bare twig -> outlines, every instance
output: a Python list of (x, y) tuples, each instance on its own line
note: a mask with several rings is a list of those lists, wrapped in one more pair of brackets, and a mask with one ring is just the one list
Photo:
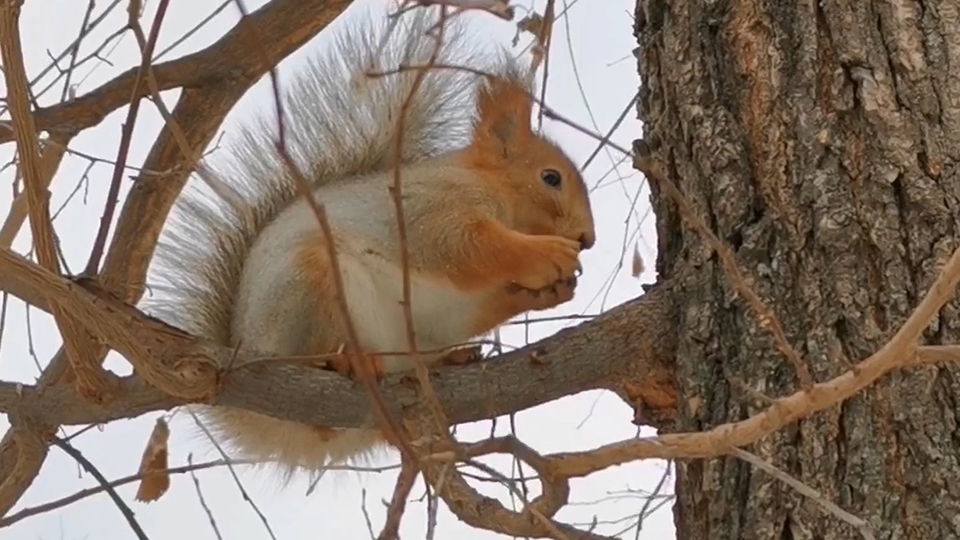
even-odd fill
[(52, 443), (69, 455), (80, 464), (80, 466), (95, 478), (105, 490), (121, 512), (131, 528), (140, 540), (148, 540), (147, 536), (137, 521), (132, 510), (128, 506), (119, 495), (110, 483), (94, 465), (82, 455), (80, 451), (61, 439), (56, 437), (52, 439)]
[[(218, 540), (224, 540), (220, 532), (213, 514), (206, 502), (202, 492), (199, 480), (195, 473), (196, 469), (191, 468), (189, 472), (194, 484), (199, 501), (203, 509), (207, 516), (214, 533)], [(192, 454), (188, 456), (188, 464), (192, 466)]]
[(818, 492), (787, 473), (781, 470), (754, 454), (739, 448), (731, 450), (731, 454), (763, 470), (772, 476), (785, 483), (803, 495), (811, 499), (830, 513), (856, 528), (866, 540), (875, 540), (870, 525), (864, 520), (851, 514), (825, 498)]
[(634, 158), (636, 165), (647, 177), (656, 181), (664, 189), (677, 205), (683, 220), (699, 233), (716, 252), (735, 290), (755, 312), (760, 326), (770, 332), (774, 339), (774, 343), (781, 353), (793, 366), (799, 379), (801, 388), (808, 391), (812, 386), (813, 380), (806, 364), (788, 341), (779, 320), (770, 306), (755, 293), (744, 277), (729, 246), (719, 239), (693, 210), (678, 188), (670, 179), (662, 165), (643, 155), (644, 151)]
[[(140, 66), (133, 84), (132, 96), (123, 126), (118, 150), (118, 154), (99, 227), (84, 274), (91, 275), (96, 274), (105, 248), (107, 236), (113, 219), (122, 178), (132, 140), (133, 132), (141, 101), (141, 88), (150, 68), (151, 58), (169, 2), (169, 0), (160, 0), (148, 39), (142, 49)], [(129, 7), (128, 26), (143, 35), (139, 23), (139, 0), (131, 0)]]
[(437, 24), (436, 43), (424, 69), (417, 70), (409, 92), (403, 102), (398, 115), (394, 148), (393, 184), (389, 189), (395, 208), (399, 246), (401, 259), (403, 300), (401, 304), (405, 321), (408, 348), (413, 355), (412, 362), (417, 380), (431, 408), (435, 424), (436, 433), (446, 435), (446, 430), (449, 423), (431, 384), (425, 367), (420, 359), (416, 343), (416, 331), (412, 310), (412, 292), (410, 278), (410, 260), (402, 193), (402, 161), (404, 137), (404, 127), (411, 102), (422, 85), (428, 69), (437, 62), (443, 43), (448, 15), (446, 6), (441, 6), (440, 19)]
[(70, 50), (70, 62), (65, 72), (65, 78), (60, 100), (62, 101), (66, 100), (70, 92), (70, 88), (71, 78), (77, 64), (77, 57), (81, 43), (88, 33), (88, 27), (93, 10), (96, 4), (96, 0), (88, 0), (88, 5), (81, 24), (78, 36), (74, 42), (68, 49)]
[(265, 528), (269, 536), (273, 540), (277, 539), (266, 517), (262, 512), (259, 507), (246, 490), (243, 485), (233, 466), (234, 460), (230, 459), (226, 453), (207, 428), (200, 420), (193, 411), (189, 411), (190, 415), (194, 421), (215, 448), (220, 455), (226, 466), (243, 498), (251, 507), (258, 516)]

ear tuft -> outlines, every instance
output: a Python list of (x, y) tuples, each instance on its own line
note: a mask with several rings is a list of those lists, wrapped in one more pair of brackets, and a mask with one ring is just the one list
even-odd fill
[(478, 93), (477, 108), (478, 115), (475, 126), (473, 145), (498, 154), (506, 154), (531, 133), (531, 117), (533, 102), (525, 85), (518, 81), (502, 77), (490, 77), (485, 85), (481, 86)]

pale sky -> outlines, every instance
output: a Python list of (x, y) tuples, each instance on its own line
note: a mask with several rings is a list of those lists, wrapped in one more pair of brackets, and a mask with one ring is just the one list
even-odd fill
[[(568, 17), (555, 24), (546, 103), (587, 129), (606, 134), (639, 88), (632, 31), (634, 0), (558, 0), (558, 9), (569, 7)], [(532, 316), (593, 315), (641, 294), (641, 284), (653, 282), (656, 238), (647, 184), (616, 149), (603, 150), (585, 172), (597, 223), (598, 245), (582, 256), (584, 272), (575, 300), (553, 311)], [(374, 534), (379, 534), (395, 479), (396, 471), (327, 473), (311, 495), (305, 495), (309, 479), (297, 478), (285, 488), (271, 471), (236, 467), (241, 481), (277, 539), (369, 539), (370, 535), (362, 507), (363, 491)], [(632, 525), (667, 467), (664, 461), (651, 460), (609, 470), (572, 483), (571, 504), (556, 517), (583, 527), (596, 520), (598, 533), (630, 538), (663, 540), (675, 536), (670, 502), (657, 499), (648, 506), (660, 509), (644, 519), (639, 536)], [(517, 414), (516, 433), (525, 442), (540, 452), (583, 450), (639, 435), (631, 422), (632, 410), (612, 394), (593, 390)], [(56, 211), (79, 187), (54, 224), (71, 271), (78, 272), (86, 262), (100, 218), (113, 167), (107, 163), (96, 163), (82, 180), (91, 161), (79, 155), (67, 155), (52, 188), (51, 211)], [(59, 540), (127, 539), (136, 537), (106, 493), (55, 511), (32, 517), (0, 531), (0, 538)], [(136, 483), (118, 489), (151, 539), (216, 539), (190, 475), (174, 475), (170, 490), (157, 502), (148, 505), (135, 502)], [(28, 314), (23, 303), (11, 298), (0, 348), (0, 379), (31, 383), (61, 343), (52, 319), (37, 309), (28, 311), (32, 340), (27, 339)], [(24, 4), (21, 24), (27, 72), (31, 79), (75, 39), (88, 2), (77, 0), (32, 0)], [(135, 473), (157, 413), (92, 429), (73, 443), (110, 480)], [(224, 467), (197, 472), (204, 497), (225, 540), (266, 540), (272, 536)], [(43, 503), (97, 484), (67, 455), (53, 447), (39, 476), (13, 511)], [(111, 63), (90, 61), (79, 68), (73, 79), (79, 96), (139, 63), (139, 53), (132, 33), (101, 52)], [(223, 0), (171, 1), (156, 50), (162, 51), (222, 5)], [(191, 452), (195, 463), (219, 457), (186, 413), (171, 420), (170, 466), (185, 465)], [(74, 140), (72, 150), (109, 161), (114, 160), (126, 107)], [(166, 61), (197, 51), (219, 38), (239, 17), (230, 1), (203, 29), (159, 58)], [(384, 0), (358, 0), (341, 18), (280, 65), (281, 74), (292, 74), (304, 59), (322, 49), (326, 38), (367, 8), (385, 14)], [(141, 165), (163, 121), (153, 105), (142, 102), (128, 164)], [(225, 140), (256, 111), (273, 106), (266, 78), (242, 99), (223, 126)], [(597, 141), (561, 124), (545, 120), (547, 131), (581, 163), (594, 151)], [(463, 525), (441, 504), (436, 539), (478, 540), (502, 537)], [(504, 327), (502, 339), (514, 347), (542, 338), (577, 320)], [(407, 509), (400, 532), (404, 540), (423, 538), (426, 530), (426, 507), (420, 482)], [(125, 1), (85, 41), (79, 57), (86, 56), (126, 22)], [(509, 43), (515, 26), (488, 15), (476, 14), (468, 18), (486, 35)], [(612, 139), (626, 149), (642, 130), (633, 108)], [(0, 172), (0, 211), (5, 215), (11, 201), (13, 167)], [(490, 432), (490, 420), (457, 428), (460, 440), (478, 440)], [(639, 280), (630, 276), (634, 248), (638, 250), (647, 268)], [(44, 106), (60, 101), (62, 80), (38, 100)], [(106, 366), (122, 375), (130, 372), (128, 364), (112, 353)], [(13, 248), (25, 254), (30, 246), (29, 228), (25, 225)], [(484, 483), (478, 489), (511, 504), (506, 490)], [(489, 459), (487, 463), (512, 477), (510, 459)], [(142, 26), (149, 28), (157, 2), (148, 0)], [(2, 163), (12, 158), (14, 143), (0, 147)], [(389, 452), (377, 464), (396, 464), (397, 453)], [(174, 107), (177, 91), (163, 94), (167, 107)], [(509, 433), (509, 422), (501, 417), (497, 433)], [(246, 0), (251, 12), (267, 0)], [(94, 17), (112, 2), (99, 0)], [(55, 71), (43, 78), (35, 93), (51, 80)], [(0, 432), (9, 428), (5, 416), (0, 416)], [(672, 494), (672, 476), (661, 493)], [(130, 179), (125, 177), (121, 197), (130, 188)], [(541, 13), (545, 0), (533, 3)], [(513, 3), (530, 7), (531, 0)]]

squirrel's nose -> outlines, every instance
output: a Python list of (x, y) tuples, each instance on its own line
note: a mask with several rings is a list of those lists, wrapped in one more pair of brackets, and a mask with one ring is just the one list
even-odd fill
[(591, 232), (587, 233), (583, 233), (579, 238), (580, 246), (581, 251), (590, 249), (595, 243), (595, 235)]

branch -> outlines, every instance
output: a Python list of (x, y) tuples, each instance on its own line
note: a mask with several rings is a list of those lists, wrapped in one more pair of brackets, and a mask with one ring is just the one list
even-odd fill
[[(50, 138), (43, 150), (40, 157), (40, 164), (43, 190), (48, 190), (54, 176), (59, 168), (71, 138), (58, 135)], [(0, 229), (0, 246), (9, 248), (18, 234), (27, 215), (28, 209), (26, 193), (21, 191), (13, 200), (6, 218)]]
[(137, 521), (132, 510), (117, 493), (110, 483), (103, 475), (81, 452), (74, 448), (67, 442), (58, 438), (54, 438), (52, 443), (76, 460), (81, 466), (85, 470), (94, 477), (105, 490), (121, 512), (139, 540), (148, 540), (147, 536)]
[[(182, 88), (200, 88), (218, 86), (224, 81), (241, 82), (256, 82), (273, 66), (304, 44), (335, 18), (350, 4), (352, 0), (273, 0), (250, 15), (245, 23), (236, 25), (216, 42), (205, 49), (152, 67), (160, 91)], [(141, 85), (136, 94), (131, 94), (140, 68), (136, 66), (90, 92), (69, 101), (38, 109), (34, 113), (37, 130), (77, 133), (97, 125), (115, 110), (150, 94), (150, 89)], [(0, 144), (14, 140), (14, 132), (0, 129)], [(266, 48), (258, 49), (256, 35), (271, 37), (262, 39)]]
[[(183, 86), (184, 90), (172, 116), (176, 124), (187, 127), (185, 137), (191, 148), (206, 148), (226, 115), (247, 90), (271, 67), (263, 62), (278, 63), (324, 28), (350, 4), (350, 0), (273, 0), (249, 16), (211, 47), (178, 60), (159, 65), (153, 72), (157, 88), (168, 89)], [(146, 171), (166, 171), (162, 174), (141, 174), (127, 197), (105, 260), (101, 278), (105, 287), (132, 303), (142, 294), (145, 274), (167, 215), (194, 164), (183, 158), (170, 127), (165, 125), (142, 168)], [(111, 112), (129, 102), (138, 67), (80, 98), (35, 112), (36, 129), (73, 133), (96, 125)], [(47, 446), (41, 443), (38, 450), (25, 448), (19, 442), (23, 437), (20, 428), (15, 427), (7, 431), (0, 443), (0, 514), (5, 514), (19, 498), (44, 461)], [(39, 386), (48, 387), (69, 376), (67, 357), (61, 348), (41, 374)], [(267, 49), (251, 54), (250, 33), (262, 35)], [(0, 288), (14, 292), (18, 283), (9, 288), (8, 275), (0, 271)], [(45, 439), (55, 433), (55, 426), (44, 426), (39, 434)], [(96, 357), (103, 359), (108, 349), (94, 342)], [(12, 133), (0, 133), (0, 142), (12, 140)], [(140, 98), (155, 87), (151, 84), (141, 89)], [(29, 470), (19, 467), (24, 463), (32, 464)], [(25, 476), (27, 481), (13, 481)]]
[[(52, 274), (8, 250), (0, 249), (0, 273), (15, 276), (16, 281), (59, 297), (65, 306), (136, 367), (138, 375), (121, 379), (119, 396), (109, 404), (86, 403), (66, 387), (44, 388), (0, 382), (0, 412), (14, 411), (42, 425), (100, 423), (212, 398), (215, 390), (217, 404), (238, 407), (285, 419), (333, 427), (364, 427), (371, 412), (368, 395), (354, 381), (332, 372), (279, 361), (263, 362), (265, 354), (243, 349), (236, 350), (199, 341), (148, 316), (102, 291), (91, 292), (89, 281), (83, 285)], [(461, 423), (495, 417), (545, 403), (583, 390), (605, 388), (624, 393), (622, 386), (630, 385), (632, 395), (669, 395), (673, 388), (665, 370), (674, 351), (672, 302), (668, 287), (658, 286), (647, 294), (577, 326), (563, 330), (549, 338), (483, 362), (443, 368), (431, 374), (431, 382), (452, 423)], [(389, 412), (399, 418), (410, 415), (410, 407), (420, 402), (416, 386), (408, 384), (407, 374), (387, 374), (382, 390)], [(658, 404), (663, 410), (672, 410), (676, 404), (665, 400)], [(153, 387), (166, 385), (171, 393)]]
[(582, 477), (613, 466), (645, 458), (699, 458), (712, 457), (752, 443), (799, 419), (841, 403), (891, 371), (933, 360), (958, 359), (959, 346), (937, 347), (918, 347), (917, 341), (932, 319), (947, 302), (953, 299), (960, 279), (960, 248), (957, 248), (943, 267), (921, 302), (893, 337), (878, 351), (835, 378), (777, 400), (765, 410), (745, 420), (723, 424), (704, 432), (669, 434), (653, 438), (626, 440), (588, 451), (557, 454), (551, 457), (555, 470), (567, 478)]
[(55, 298), (60, 309), (83, 326), (85, 330), (127, 358), (144, 378), (159, 389), (175, 396), (199, 398), (211, 394), (216, 384), (213, 370), (202, 368), (188, 352), (192, 345), (190, 336), (139, 312), (98, 287), (96, 283), (88, 279), (82, 280), (86, 287), (50, 272), (5, 248), (0, 248), (0, 267), (8, 274), (13, 273), (39, 288), (50, 298)]
[[(659, 378), (657, 371), (673, 353), (671, 298), (669, 284), (661, 284), (647, 294), (576, 327), (565, 330), (545, 340), (485, 362), (444, 368), (432, 374), (430, 383), (454, 424), (499, 416), (590, 388), (616, 388)], [(960, 346), (916, 347), (915, 342), (929, 320), (952, 295), (960, 276), (960, 249), (951, 258), (917, 310), (885, 347), (839, 377), (775, 401), (772, 406), (754, 417), (699, 433), (670, 434), (650, 439), (624, 441), (587, 451), (539, 456), (541, 476), (551, 476), (556, 483), (638, 459), (711, 457), (756, 441), (791, 422), (846, 399), (891, 370), (929, 362), (960, 360)], [(215, 403), (246, 409), (286, 420), (335, 427), (368, 427), (370, 401), (355, 381), (321, 370), (263, 361), (254, 352), (216, 347), (185, 337), (180, 361), (209, 363), (225, 370)], [(41, 389), (8, 383), (0, 384), (0, 412), (17, 411), (17, 416), (42, 423), (82, 423), (108, 421), (196, 400), (166, 397), (133, 376), (124, 380), (121, 400), (107, 407), (83, 401), (65, 387)], [(45, 279), (68, 308), (89, 310), (83, 320), (106, 327), (103, 336), (130, 339), (122, 330), (153, 344), (158, 360), (176, 356), (178, 351), (164, 351), (165, 336), (177, 333), (107, 295), (98, 295), (5, 250), (0, 250), (0, 272), (11, 271), (23, 280)], [(472, 512), (482, 500), (450, 471), (454, 460), (428, 457), (422, 463), (423, 471), (461, 519), (489, 525), (491, 519)], [(428, 408), (407, 375), (391, 374), (385, 379), (384, 398), (391, 413), (409, 422), (426, 422)], [(537, 536), (544, 534), (543, 525), (533, 525), (520, 514), (500, 508), (495, 512), (496, 530)], [(550, 521), (563, 537), (588, 538), (596, 536)], [(557, 504), (533, 502), (530, 507), (549, 519)], [(151, 358), (137, 358), (135, 364), (150, 362)]]
[[(43, 267), (55, 273), (60, 271), (49, 208), (49, 192), (45, 186), (36, 129), (29, 105), (29, 88), (25, 71), (19, 28), (20, 2), (7, 0), (0, 9), (0, 47), (4, 67), (3, 71), (8, 93), (7, 97), (14, 127), (28, 207), (30, 227), (38, 259)], [(54, 302), (51, 307), (55, 322), (62, 336), (64, 347), (68, 352), (68, 359), (77, 377), (78, 388), (83, 395), (97, 399), (110, 394), (113, 381), (100, 367), (90, 336), (85, 335), (78, 323), (67, 316), (58, 303)]]

